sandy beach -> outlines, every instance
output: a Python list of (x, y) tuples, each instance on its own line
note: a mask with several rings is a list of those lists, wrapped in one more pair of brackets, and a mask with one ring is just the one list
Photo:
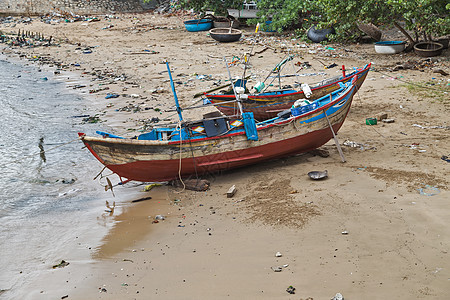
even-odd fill
[[(320, 299), (332, 299), (338, 292), (346, 299), (448, 299), (450, 292), (450, 229), (447, 225), (450, 211), (449, 175), (450, 139), (450, 76), (450, 50), (446, 49), (440, 56), (428, 59), (409, 53), (382, 55), (376, 53), (372, 44), (311, 44), (287, 34), (283, 36), (261, 32), (256, 35), (253, 27), (244, 27), (241, 41), (233, 43), (218, 43), (204, 32), (186, 32), (182, 21), (194, 18), (184, 13), (165, 15), (148, 13), (98, 16), (99, 21), (57, 22), (30, 21), (0, 24), (0, 31), (11, 34), (21, 30), (52, 36), (53, 46), (21, 47), (6, 47), (1, 51), (10, 56), (32, 61), (38, 66), (55, 71), (55, 78), (66, 80), (68, 89), (83, 95), (90, 102), (86, 114), (110, 128), (111, 133), (129, 137), (139, 134), (153, 125), (177, 121), (165, 61), (170, 62), (178, 96), (183, 107), (202, 104), (195, 94), (226, 83), (229, 79), (223, 57), (233, 63), (230, 68), (232, 76), (241, 76), (243, 72), (242, 53), (256, 53), (250, 59), (250, 86), (262, 79), (288, 54), (296, 55), (292, 63), (286, 66), (286, 74), (296, 73), (302, 76), (282, 78), (283, 85), (295, 81), (313, 83), (341, 73), (340, 66), (345, 65), (347, 70), (372, 63), (372, 68), (354, 100), (349, 114), (338, 135), (347, 162), (342, 163), (333, 139), (321, 148), (330, 154), (326, 157), (308, 153), (207, 176), (212, 185), (206, 192), (195, 192), (163, 185), (142, 193), (143, 186), (116, 189), (117, 197), (109, 197), (120, 209), (105, 216), (112, 224), (101, 245), (92, 251), (92, 261), (68, 260), (70, 265), (49, 270), (25, 290), (17, 291), (18, 299)], [(394, 122), (367, 126), (365, 120), (385, 113)], [(197, 119), (214, 107), (183, 111), (185, 119)], [(328, 170), (329, 178), (319, 181), (310, 180), (307, 172)], [(232, 198), (227, 198), (226, 192), (234, 184), (238, 190)], [(103, 167), (98, 162), (92, 169), (93, 178)], [(153, 197), (147, 201), (131, 202), (144, 197)], [(157, 215), (165, 216), (164, 220), (154, 221)], [(119, 97), (106, 99), (109, 92)], [(286, 292), (291, 285), (295, 293)], [(333, 63), (338, 67), (324, 69)], [(99, 211), (99, 219), (106, 214)]]

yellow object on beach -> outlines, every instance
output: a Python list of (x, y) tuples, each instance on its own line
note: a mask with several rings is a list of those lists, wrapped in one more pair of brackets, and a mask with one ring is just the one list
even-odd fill
[(255, 31), (256, 34), (259, 30), (260, 28), (260, 23), (257, 23)]
[(157, 183), (153, 183), (153, 184), (146, 185), (144, 188), (144, 192), (145, 190), (146, 192), (151, 190), (152, 189), (157, 186), (161, 186), (162, 184)]

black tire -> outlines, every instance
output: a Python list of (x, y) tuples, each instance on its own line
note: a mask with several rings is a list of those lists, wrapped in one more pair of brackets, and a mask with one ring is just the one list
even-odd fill
[(312, 41), (316, 43), (319, 43), (323, 41), (328, 41), (327, 36), (329, 34), (335, 34), (335, 29), (332, 27), (324, 29), (316, 29), (316, 25), (313, 25), (307, 32), (307, 37)]

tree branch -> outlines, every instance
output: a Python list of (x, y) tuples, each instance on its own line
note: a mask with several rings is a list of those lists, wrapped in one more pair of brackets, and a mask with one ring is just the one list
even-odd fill
[(415, 43), (414, 39), (411, 37), (401, 25), (396, 22), (398, 21), (394, 21), (394, 23), (393, 23), (395, 26), (396, 27), (407, 37), (411, 44), (412, 45), (416, 44)]

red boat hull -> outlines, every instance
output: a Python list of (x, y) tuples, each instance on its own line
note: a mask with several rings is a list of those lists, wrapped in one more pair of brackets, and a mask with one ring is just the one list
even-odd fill
[[(329, 128), (318, 131), (312, 132), (305, 135), (258, 147), (237, 151), (233, 151), (195, 158), (187, 158), (180, 160), (139, 161), (118, 165), (104, 165), (110, 170), (126, 178), (133, 178), (133, 180), (146, 182), (159, 181), (169, 181), (177, 178), (179, 169), (181, 164), (180, 175), (183, 177), (193, 174), (205, 174), (237, 168), (267, 160), (309, 151), (317, 148), (323, 145), (332, 138), (332, 134)], [(336, 133), (343, 123), (332, 126)], [(297, 144), (303, 144), (300, 149)], [(279, 149), (283, 149), (282, 153)]]
[(226, 134), (210, 137), (202, 136), (185, 141), (161, 140), (148, 140), (113, 138), (91, 137), (80, 134), (84, 143), (96, 158), (109, 169), (123, 178), (142, 182), (167, 181), (194, 174), (203, 174), (236, 168), (272, 159), (309, 151), (318, 148), (330, 140), (333, 136), (329, 124), (331, 124), (335, 132), (340, 129), (350, 109), (356, 86), (353, 85), (332, 99), (325, 96), (323, 104), (315, 109), (300, 115), (284, 119), (280, 118), (259, 123), (256, 128), (258, 139), (250, 139), (247, 135), (247, 131), (242, 129), (235, 129)]

